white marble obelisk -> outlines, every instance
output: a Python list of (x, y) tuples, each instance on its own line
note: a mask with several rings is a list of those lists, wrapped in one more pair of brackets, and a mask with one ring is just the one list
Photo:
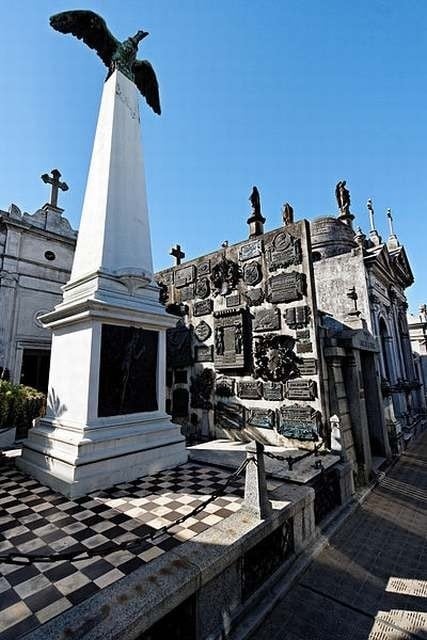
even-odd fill
[[(64, 301), (42, 319), (53, 330), (47, 413), (30, 431), (18, 466), (44, 483), (72, 497), (184, 463), (187, 458), (184, 438), (165, 412), (166, 329), (175, 325), (175, 319), (167, 314), (159, 303), (159, 290), (154, 281), (142, 151), (137, 87), (117, 69), (104, 85), (75, 256), (70, 280), (64, 287)], [(132, 377), (132, 366), (138, 372)]]

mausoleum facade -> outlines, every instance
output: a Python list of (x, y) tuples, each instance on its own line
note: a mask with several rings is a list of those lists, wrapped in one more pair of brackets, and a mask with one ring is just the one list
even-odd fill
[(63, 215), (63, 209), (47, 204), (33, 214), (23, 212), (13, 203), (7, 211), (0, 210), (0, 372), (15, 382), (20, 382), (37, 388), (43, 391), (47, 391), (51, 342), (51, 332), (42, 325), (38, 318), (62, 301), (62, 287), (69, 279), (74, 253), (77, 234)]

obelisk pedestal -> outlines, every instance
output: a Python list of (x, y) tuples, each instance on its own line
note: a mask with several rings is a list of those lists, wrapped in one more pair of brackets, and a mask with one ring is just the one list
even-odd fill
[(166, 329), (175, 325), (175, 319), (167, 314), (159, 301), (159, 290), (154, 281), (142, 152), (137, 87), (119, 71), (115, 71), (104, 86), (83, 208), (79, 234), (70, 281), (65, 285), (63, 302), (43, 318), (44, 324), (52, 328), (52, 346), (47, 415), (30, 430), (18, 466), (38, 479), (72, 498), (186, 462), (185, 440), (165, 411)]

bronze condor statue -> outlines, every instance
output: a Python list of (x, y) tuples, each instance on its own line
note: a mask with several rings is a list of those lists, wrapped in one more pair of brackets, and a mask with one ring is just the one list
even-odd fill
[(65, 34), (69, 33), (84, 41), (86, 45), (95, 50), (109, 70), (107, 78), (117, 69), (134, 82), (148, 104), (157, 115), (161, 113), (158, 82), (152, 66), (147, 60), (137, 60), (136, 58), (139, 42), (149, 34), (141, 29), (133, 36), (128, 38), (122, 42), (116, 39), (109, 30), (104, 19), (93, 11), (85, 10), (74, 10), (59, 13), (50, 17), (50, 25), (56, 30)]

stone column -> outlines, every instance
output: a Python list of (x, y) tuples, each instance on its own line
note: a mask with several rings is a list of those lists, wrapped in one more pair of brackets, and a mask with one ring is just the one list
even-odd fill
[(246, 469), (245, 484), (244, 503), (245, 507), (256, 514), (261, 519), (267, 519), (271, 513), (271, 505), (268, 499), (267, 486), (264, 461), (264, 445), (255, 440), (246, 446), (247, 457), (250, 461)]

